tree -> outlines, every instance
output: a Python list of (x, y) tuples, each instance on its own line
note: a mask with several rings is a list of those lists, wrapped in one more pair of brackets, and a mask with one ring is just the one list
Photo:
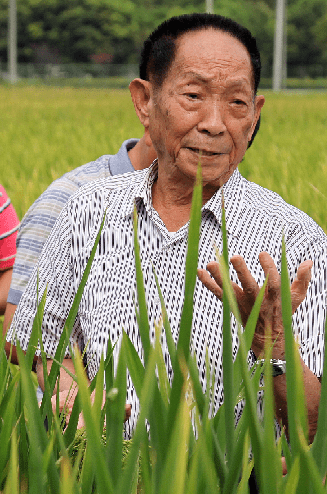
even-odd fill
[[(325, 63), (326, 61), (326, 23), (327, 13), (326, 0), (289, 0), (287, 15), (287, 55), (289, 72), (292, 76), (292, 68), (298, 66), (303, 66), (303, 70), (302, 74), (298, 72), (293, 73), (294, 76), (305, 75), (316, 76), (315, 69), (319, 71), (319, 65), (322, 69), (323, 57), (323, 53), (325, 53)], [(312, 66), (312, 72), (308, 66)]]
[[(157, 25), (171, 16), (185, 13), (205, 11), (205, 0), (125, 0), (121, 2), (117, 0), (17, 0), (18, 16), (18, 57), (20, 62), (32, 62), (37, 61), (54, 63), (75, 62), (89, 62), (97, 57), (91, 56), (103, 54), (103, 59), (110, 59), (114, 63), (137, 63), (144, 40)], [(292, 73), (292, 68), (300, 65), (312, 65), (311, 72), (327, 70), (327, 0), (288, 0), (287, 11), (287, 32), (289, 73)], [(231, 17), (250, 29), (256, 38), (262, 56), (263, 76), (271, 76), (276, 0), (214, 0), (215, 13)], [(8, 0), (0, 0), (0, 60), (7, 60), (7, 42)]]

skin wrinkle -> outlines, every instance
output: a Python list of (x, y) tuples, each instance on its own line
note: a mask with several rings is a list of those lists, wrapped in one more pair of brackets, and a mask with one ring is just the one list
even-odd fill
[[(249, 118), (241, 133), (246, 137), (245, 143), (247, 146), (249, 133), (253, 128), (254, 109), (252, 75), (252, 69), (249, 55), (243, 45), (235, 40), (241, 50), (236, 51), (236, 56), (230, 56), (218, 63), (215, 52), (207, 58), (199, 57), (195, 60), (193, 57), (179, 55), (185, 43), (188, 44), (188, 39), (200, 33), (186, 33), (177, 43), (176, 57), (171, 66), (168, 78), (164, 81), (160, 91), (152, 91), (152, 102), (156, 118), (162, 119), (163, 114), (160, 108), (166, 105), (164, 112), (165, 117), (163, 133), (167, 135), (171, 126), (169, 119), (169, 100), (174, 100), (174, 110), (177, 105), (190, 116), (194, 110), (187, 107), (187, 102), (182, 102), (183, 94), (183, 89), (192, 88), (199, 84), (198, 90), (208, 94), (215, 112), (211, 120), (216, 120), (221, 111), (220, 107), (223, 99), (234, 91), (242, 91), (242, 98), (246, 98), (246, 103), (250, 108), (247, 112)], [(238, 135), (231, 139), (223, 145), (212, 144), (212, 137), (202, 124), (201, 131), (207, 137), (196, 135), (192, 132), (177, 144), (170, 156), (171, 173), (167, 173), (168, 177), (173, 176), (175, 172), (180, 172), (178, 165), (179, 153), (187, 148), (191, 154), (197, 154), (196, 162), (199, 158), (199, 154), (195, 150), (209, 151), (222, 155), (231, 155), (225, 173), (220, 177), (223, 184), (233, 172), (239, 162), (232, 151), (236, 147)], [(209, 33), (221, 35), (234, 43), (235, 39), (218, 31), (211, 30)], [(222, 134), (227, 131), (225, 124), (221, 121), (221, 130), (216, 134)], [(217, 189), (217, 185), (207, 187), (211, 196)], [(205, 43), (200, 42), (197, 47), (200, 52)], [(170, 87), (166, 88), (168, 79)], [(159, 161), (161, 156), (158, 149)], [(179, 192), (178, 204), (181, 197)], [(187, 80), (193, 76), (193, 80)], [(243, 155), (246, 149), (244, 145)], [(224, 70), (228, 71), (224, 75)], [(247, 76), (251, 72), (251, 77)], [(189, 198), (189, 193), (185, 196)]]
[[(231, 53), (225, 53), (226, 60), (221, 60), (217, 61), (216, 57), (212, 57), (212, 60), (204, 60), (202, 66), (204, 67), (208, 64), (208, 73), (211, 69), (215, 73), (219, 67), (220, 69), (220, 73), (214, 76), (218, 82), (218, 86), (220, 86), (226, 78), (224, 75), (224, 71), (228, 70), (232, 65), (239, 66), (236, 68), (241, 69), (243, 64), (247, 70), (247, 65), (244, 61), (241, 65), (240, 60)], [(185, 35), (182, 35), (176, 42), (176, 54), (180, 47), (187, 42), (185, 39)], [(252, 94), (254, 97), (254, 79), (253, 68), (250, 61), (251, 81)], [(188, 61), (187, 59), (181, 59), (180, 67), (176, 67), (187, 71)], [(223, 32), (224, 35), (230, 38), (231, 41), (238, 43), (243, 47), (244, 47), (239, 41), (228, 33)], [(202, 75), (199, 71), (198, 77), (204, 82), (211, 80), (204, 75)], [(205, 44), (200, 42), (198, 48), (205, 51)], [(191, 69), (190, 71), (185, 73), (186, 77), (189, 73), (191, 76), (193, 72), (196, 77), (198, 75)], [(215, 29), (211, 28), (207, 30), (213, 32), (218, 32), (222, 33), (222, 31)], [(185, 34), (196, 34), (196, 30), (194, 33), (190, 32)], [(242, 80), (247, 81), (247, 79), (245, 78)]]

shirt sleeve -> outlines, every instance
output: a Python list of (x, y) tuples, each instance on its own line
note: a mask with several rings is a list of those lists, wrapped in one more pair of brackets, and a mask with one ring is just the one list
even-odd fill
[(323, 375), (324, 353), (324, 343), (326, 312), (327, 269), (327, 247), (325, 242), (313, 242), (308, 245), (305, 250), (301, 262), (307, 259), (311, 259), (313, 261), (311, 281), (309, 285), (306, 297), (293, 316), (293, 329), (295, 338), (299, 346), (300, 353), (305, 363), (315, 375), (319, 377)]
[[(59, 217), (42, 251), (41, 255), (18, 305), (13, 321), (7, 335), (7, 341), (19, 341), (23, 351), (27, 348), (37, 307), (37, 300), (40, 300), (46, 289), (47, 293), (42, 328), (42, 336), (45, 353), (50, 357), (54, 357), (61, 334), (75, 295), (75, 287), (71, 259), (71, 229), (66, 206)], [(80, 330), (79, 317), (75, 321), (71, 337), (71, 344), (77, 343), (83, 349), (82, 335)], [(38, 281), (38, 296), (37, 293), (37, 277)], [(39, 354), (39, 348), (36, 353)]]
[[(109, 155), (104, 155), (97, 160), (86, 164), (71, 171), (54, 181), (32, 205), (23, 218), (17, 237), (17, 250), (16, 259), (13, 271), (11, 284), (7, 301), (17, 306), (20, 299), (40, 255), (43, 247), (58, 217), (64, 206), (72, 195), (84, 184), (103, 178), (110, 176), (109, 163), (113, 156)], [(126, 149), (125, 150), (126, 156), (128, 157)]]
[(15, 210), (3, 186), (0, 184), (0, 271), (3, 271), (13, 266), (15, 261), (16, 251), (16, 239), (19, 226), (19, 220)]
[(29, 209), (23, 219), (17, 237), (17, 251), (10, 290), (8, 296), (8, 302), (17, 305), (27, 284), (47, 239), (63, 207), (70, 197), (78, 188), (74, 183), (70, 182), (66, 179), (60, 179), (50, 185), (46, 191), (37, 199)]

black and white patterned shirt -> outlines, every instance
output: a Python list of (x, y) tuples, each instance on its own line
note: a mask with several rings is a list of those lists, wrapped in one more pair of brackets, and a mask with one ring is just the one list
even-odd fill
[[(43, 339), (46, 353), (54, 355), (62, 329), (88, 259), (105, 210), (107, 209), (105, 224), (97, 251), (83, 295), (75, 323), (72, 337), (87, 353), (89, 379), (93, 378), (97, 371), (101, 354), (106, 350), (109, 334), (113, 343), (119, 340), (123, 327), (141, 356), (141, 343), (135, 313), (136, 285), (133, 240), (133, 208), (136, 201), (138, 216), (138, 232), (152, 340), (154, 336), (154, 322), (159, 320), (161, 312), (160, 303), (153, 272), (154, 266), (163, 294), (174, 338), (177, 342), (183, 301), (184, 272), (188, 235), (188, 223), (175, 233), (169, 233), (152, 204), (151, 193), (153, 183), (157, 175), (156, 163), (148, 169), (93, 182), (80, 188), (66, 204), (57, 221), (39, 259), (40, 294), (49, 285), (43, 325)], [(268, 251), (280, 270), (282, 232), (285, 236), (290, 279), (294, 279), (299, 264), (307, 258), (313, 261), (312, 278), (306, 298), (293, 317), (295, 335), (298, 340), (301, 354), (306, 364), (318, 376), (322, 374), (325, 311), (326, 303), (326, 280), (327, 238), (321, 228), (304, 213), (286, 203), (276, 194), (245, 180), (237, 169), (224, 187), (229, 253), (242, 255), (252, 274), (261, 287), (264, 281), (264, 274), (257, 257), (261, 251)], [(205, 386), (205, 360), (207, 347), (212, 370), (215, 374), (214, 409), (218, 409), (223, 400), (222, 377), (222, 303), (197, 280), (194, 299), (192, 347), (196, 355), (201, 381)], [(221, 217), (221, 191), (219, 190), (203, 207), (198, 266), (202, 268), (215, 258), (214, 245), (222, 249)], [(13, 327), (22, 346), (26, 350), (36, 306), (36, 268), (17, 308), (7, 339), (11, 340)], [(129, 421), (130, 431), (134, 428), (138, 412), (138, 401), (132, 383), (128, 377), (127, 403), (132, 404), (132, 415)], [(233, 320), (234, 355), (237, 349), (236, 326)], [(165, 364), (169, 366), (168, 349), (163, 341)], [(231, 265), (230, 274), (233, 281), (239, 281)]]

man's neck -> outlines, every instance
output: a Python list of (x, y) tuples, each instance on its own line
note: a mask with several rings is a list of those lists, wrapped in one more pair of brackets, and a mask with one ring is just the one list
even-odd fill
[(128, 154), (131, 161), (132, 165), (135, 170), (141, 170), (150, 166), (156, 156), (153, 148), (148, 146), (145, 141), (143, 136), (136, 144), (133, 148), (128, 151)]
[(180, 189), (172, 187), (166, 188), (160, 182), (156, 181), (152, 187), (152, 203), (154, 208), (158, 213), (165, 225), (168, 231), (175, 232), (177, 231), (189, 221), (190, 217), (191, 204), (192, 200), (193, 189), (189, 189), (189, 192), (182, 196), (180, 192)]

